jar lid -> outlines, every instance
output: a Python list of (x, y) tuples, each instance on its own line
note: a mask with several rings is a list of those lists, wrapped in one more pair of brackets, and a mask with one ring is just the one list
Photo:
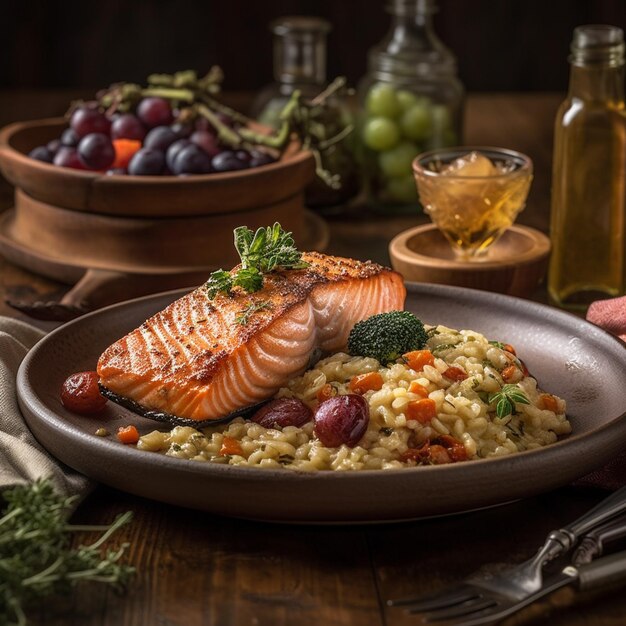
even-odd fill
[(272, 21), (270, 25), (270, 30), (276, 35), (281, 36), (314, 34), (315, 35), (327, 35), (332, 29), (332, 24), (323, 18), (312, 16), (285, 16)]

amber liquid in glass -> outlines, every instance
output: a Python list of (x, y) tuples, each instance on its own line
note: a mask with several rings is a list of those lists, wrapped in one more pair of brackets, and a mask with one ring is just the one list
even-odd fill
[(552, 198), (551, 233), (553, 245), (549, 276), (549, 294), (554, 304), (574, 310), (586, 308), (593, 300), (620, 295), (624, 291), (625, 256), (625, 236), (626, 120), (622, 93), (623, 68), (596, 68), (572, 67), (569, 98), (561, 105), (556, 122)]
[(492, 162), (485, 156), (475, 151), (459, 158), (451, 167), (444, 167), (438, 176), (417, 175), (419, 194), (425, 211), (451, 244), (453, 251), (460, 260), (482, 260), (490, 247), (514, 221), (518, 213), (523, 209), (532, 179), (530, 168), (508, 170), (506, 163)]

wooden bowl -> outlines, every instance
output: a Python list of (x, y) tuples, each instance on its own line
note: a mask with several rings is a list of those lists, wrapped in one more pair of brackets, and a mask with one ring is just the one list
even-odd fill
[(66, 124), (62, 117), (44, 120), (11, 124), (0, 131), (0, 168), (7, 180), (33, 198), (48, 204), (71, 210), (127, 217), (150, 217), (154, 218), (215, 215), (268, 207), (289, 201), (294, 211), (294, 223), (301, 228), (304, 189), (314, 176), (314, 159), (309, 151), (300, 151), (298, 142), (293, 142), (278, 162), (250, 170), (183, 177), (169, 176), (107, 176), (98, 172), (91, 172), (59, 167), (29, 158), (27, 154), (33, 148), (59, 136)]
[(178, 268), (189, 269), (231, 265), (237, 260), (231, 233), (236, 226), (245, 225), (253, 229), (279, 221), (300, 243), (305, 231), (304, 189), (314, 176), (314, 159), (309, 151), (300, 151), (298, 142), (291, 143), (279, 162), (247, 170), (185, 177), (167, 176), (113, 176), (59, 167), (29, 158), (27, 154), (33, 147), (44, 144), (60, 134), (65, 125), (63, 118), (11, 124), (0, 131), (0, 168), (5, 177), (16, 187), (14, 212), (2, 219), (2, 236), (9, 244), (42, 256), (49, 256), (87, 268), (101, 267), (132, 272)]
[(550, 248), (550, 239), (535, 229), (518, 225), (511, 226), (491, 248), (485, 260), (470, 262), (458, 261), (448, 242), (434, 224), (426, 224), (400, 233), (390, 243), (389, 252), (393, 268), (399, 272), (409, 281), (445, 284), (479, 289), (523, 297), (531, 297), (545, 275)]
[[(300, 150), (299, 142), (292, 142), (278, 162), (249, 170), (184, 177), (168, 176), (113, 176), (59, 167), (29, 158), (27, 154), (33, 148), (59, 136), (66, 124), (62, 118), (11, 124), (0, 131), (0, 170), (15, 187), (15, 208), (0, 217), (0, 253), (16, 264), (49, 277), (69, 283), (78, 282), (62, 301), (65, 306), (83, 310), (122, 299), (175, 287), (198, 284), (209, 271), (218, 267), (230, 268), (238, 259), (233, 244), (233, 229), (241, 224), (253, 229), (278, 222), (293, 235), (300, 248), (316, 247), (321, 250), (327, 242), (327, 230), (324, 222), (304, 210), (304, 189), (314, 178), (314, 158), (310, 152)], [(58, 308), (46, 302), (12, 304), (31, 315), (58, 315)]]

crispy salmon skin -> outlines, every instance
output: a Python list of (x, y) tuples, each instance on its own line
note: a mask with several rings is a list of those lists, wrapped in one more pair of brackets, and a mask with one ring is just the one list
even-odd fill
[(305, 269), (276, 271), (266, 274), (263, 288), (255, 293), (248, 293), (239, 288), (209, 300), (205, 287), (201, 287), (179, 299), (110, 346), (100, 357), (97, 368), (101, 386), (106, 392), (146, 410), (195, 421), (214, 420), (270, 398), (287, 381), (305, 370), (314, 351), (330, 352), (345, 349), (349, 332), (355, 323), (374, 314), (403, 308), (406, 292), (401, 276), (392, 270), (373, 263), (309, 252), (303, 254), (303, 260), (309, 264)]

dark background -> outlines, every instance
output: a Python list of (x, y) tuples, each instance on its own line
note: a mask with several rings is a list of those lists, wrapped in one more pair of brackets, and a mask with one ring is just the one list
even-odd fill
[[(353, 85), (366, 72), (366, 50), (382, 38), (390, 23), (381, 0), (58, 0), (0, 0), (0, 23), (3, 53), (0, 65), (0, 88), (21, 89), (98, 88), (120, 80), (142, 82), (149, 73), (192, 68), (204, 73), (213, 63), (223, 66), (226, 91), (256, 90), (271, 80), (271, 37), (267, 24), (275, 17), (291, 14), (309, 14), (327, 17), (334, 26), (328, 42), (328, 76), (345, 74)], [(608, 23), (626, 28), (626, 3), (622, 0), (440, 0), (435, 22), (437, 32), (458, 57), (460, 77), (469, 91), (506, 91), (565, 90), (568, 76), (566, 60), (573, 27), (587, 23)]]

